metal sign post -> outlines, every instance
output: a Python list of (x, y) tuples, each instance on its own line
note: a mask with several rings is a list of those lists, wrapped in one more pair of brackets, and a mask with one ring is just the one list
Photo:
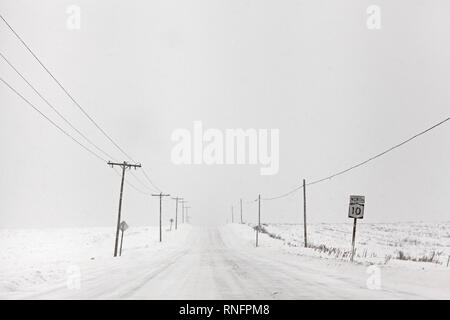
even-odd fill
[(353, 262), (355, 251), (355, 245), (356, 231), (357, 219), (363, 219), (364, 214), (365, 198), (364, 196), (359, 196), (351, 195), (350, 197), (349, 208), (348, 217), (354, 219), (352, 238), (352, 244), (351, 261)]
[(121, 256), (122, 251), (123, 239), (124, 233), (129, 227), (125, 221), (123, 221), (120, 223), (121, 237), (121, 241), (120, 245), (119, 256)]

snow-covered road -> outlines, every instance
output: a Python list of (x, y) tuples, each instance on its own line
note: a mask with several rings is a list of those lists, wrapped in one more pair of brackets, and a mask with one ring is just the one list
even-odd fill
[[(372, 290), (367, 288), (366, 281), (370, 275), (366, 273), (367, 266), (340, 261), (321, 259), (290, 254), (271, 248), (264, 248), (264, 241), (270, 241), (266, 234), (261, 237), (261, 247), (255, 248), (251, 241), (252, 230), (247, 226), (234, 227), (210, 228), (193, 227), (185, 239), (183, 245), (171, 246), (166, 249), (146, 254), (144, 250), (128, 253), (119, 259), (112, 259), (107, 263), (92, 264), (88, 266), (81, 266), (81, 285), (79, 289), (68, 289), (66, 281), (38, 287), (28, 292), (7, 296), (11, 298), (54, 299), (391, 299), (450, 298), (450, 283), (448, 273), (426, 274), (421, 275), (420, 271), (381, 268), (381, 290)], [(242, 236), (243, 231), (248, 237)]]

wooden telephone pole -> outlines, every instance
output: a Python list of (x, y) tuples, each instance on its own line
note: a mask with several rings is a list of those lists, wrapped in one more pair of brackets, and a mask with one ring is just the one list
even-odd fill
[(178, 204), (179, 200), (183, 200), (183, 198), (176, 197), (171, 199), (177, 200), (176, 201), (176, 208), (175, 223), (175, 230), (177, 230), (177, 222), (178, 208)]
[(306, 182), (304, 178), (303, 180), (303, 199), (304, 219), (304, 246), (306, 249), (307, 245), (307, 229), (306, 212)]
[(240, 200), (240, 220), (241, 224), (243, 224), (243, 220), (242, 207), (242, 197)]
[(114, 166), (118, 166), (122, 168), (122, 174), (120, 192), (119, 206), (118, 213), (118, 217), (116, 231), (115, 243), (114, 250), (114, 257), (116, 257), (118, 253), (119, 235), (121, 219), (121, 211), (122, 205), (123, 189), (126, 169), (130, 169), (132, 168), (136, 169), (141, 167), (141, 164), (130, 164), (125, 161), (122, 163), (118, 163), (110, 162), (109, 160), (108, 165), (109, 165), (113, 168)]
[(186, 223), (189, 223), (189, 219), (188, 210), (189, 209), (192, 207), (188, 206), (186, 208), (185, 206), (186, 214), (185, 215)]
[(152, 196), (156, 196), (160, 198), (160, 211), (159, 220), (160, 238), (160, 242), (162, 242), (162, 198), (166, 196), (170, 196), (170, 194), (163, 194), (162, 192), (158, 194), (152, 194)]
[(235, 207), (231, 206), (231, 223), (234, 223), (234, 208)]
[(260, 219), (261, 201), (261, 197), (262, 196), (258, 195), (258, 224), (256, 234), (256, 247), (258, 247), (258, 240), (260, 228), (261, 226)]
[(185, 207), (185, 203), (188, 203), (188, 201), (184, 200), (179, 201), (182, 203), (182, 223), (186, 222), (185, 221), (185, 216), (184, 211)]

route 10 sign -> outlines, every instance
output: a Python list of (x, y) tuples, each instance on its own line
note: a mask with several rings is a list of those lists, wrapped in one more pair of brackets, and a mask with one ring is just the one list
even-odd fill
[(350, 198), (349, 208), (349, 212), (348, 214), (349, 218), (362, 219), (364, 215), (365, 196), (361, 196), (351, 195)]

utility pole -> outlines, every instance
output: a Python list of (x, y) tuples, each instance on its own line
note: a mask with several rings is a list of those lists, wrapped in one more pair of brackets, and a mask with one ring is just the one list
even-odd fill
[(261, 225), (260, 221), (260, 217), (261, 201), (261, 197), (259, 193), (258, 198), (258, 224), (256, 234), (256, 247), (258, 247), (258, 239), (259, 241), (258, 237)]
[(240, 200), (240, 216), (241, 224), (243, 224), (243, 220), (242, 209), (242, 197)]
[(115, 167), (113, 166), (120, 166), (122, 169), (122, 174), (120, 191), (120, 195), (118, 213), (118, 217), (116, 231), (115, 243), (114, 250), (114, 257), (116, 257), (118, 253), (119, 234), (121, 219), (122, 197), (123, 199), (123, 189), (126, 169), (137, 168), (141, 168), (141, 164), (129, 164), (125, 161), (122, 163), (116, 163), (109, 161), (108, 164), (109, 165), (113, 168)]
[(231, 223), (234, 223), (234, 208), (235, 207), (231, 206)]
[(185, 206), (186, 213), (185, 217), (186, 219), (186, 223), (189, 223), (189, 219), (188, 210), (189, 209), (192, 207), (188, 206), (186, 208)]
[(178, 196), (174, 198), (171, 198), (177, 201), (176, 202), (176, 209), (175, 224), (175, 230), (177, 230), (177, 218), (178, 208), (178, 204), (179, 200), (183, 200), (183, 198), (179, 198)]
[(182, 223), (184, 223), (185, 219), (184, 211), (185, 207), (185, 203), (188, 203), (188, 201), (184, 200), (179, 201), (182, 203)]
[(303, 198), (304, 218), (304, 243), (305, 249), (307, 246), (307, 228), (306, 211), (306, 182), (304, 178), (303, 180)]
[(162, 242), (162, 198), (168, 196), (170, 196), (170, 194), (163, 194), (162, 192), (159, 194), (152, 194), (152, 196), (156, 196), (160, 198), (160, 213), (159, 217), (160, 235), (160, 242)]

